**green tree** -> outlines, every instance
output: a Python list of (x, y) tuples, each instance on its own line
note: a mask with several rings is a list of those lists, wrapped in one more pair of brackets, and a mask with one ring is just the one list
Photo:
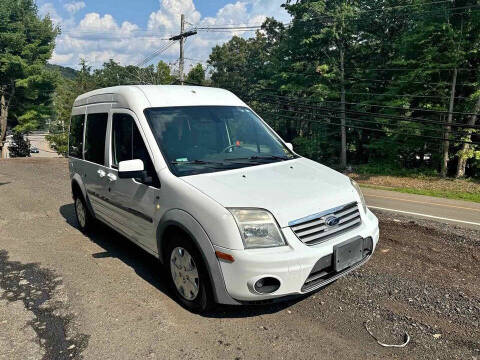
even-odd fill
[(211, 77), (213, 85), (219, 87), (227, 89), (242, 97), (248, 88), (248, 67), (247, 58), (249, 51), (249, 41), (235, 35), (230, 41), (222, 45), (218, 45), (213, 48), (208, 60), (208, 64), (213, 67), (214, 71), (212, 73)]
[(328, 96), (339, 100), (340, 144), (340, 167), (345, 168), (347, 164), (347, 151), (346, 102), (346, 92), (347, 84), (345, 74), (345, 68), (351, 66), (352, 50), (361, 40), (361, 35), (357, 30), (357, 24), (354, 20), (357, 15), (359, 2), (355, 0), (323, 0), (319, 1), (305, 1), (295, 2), (287, 1), (286, 8), (294, 18), (293, 23), (288, 32), (290, 42), (302, 44), (302, 50), (298, 53), (292, 54), (290, 61), (290, 66), (312, 74), (310, 89), (321, 98)]
[(17, 131), (15, 131), (12, 137), (12, 142), (9, 147), (9, 153), (10, 157), (14, 158), (21, 157), (30, 157), (30, 142), (27, 138), (26, 140), (24, 133)]
[[(64, 78), (58, 82), (53, 99), (54, 112), (52, 120), (50, 124), (49, 133), (46, 138), (49, 143), (51, 148), (61, 155), (65, 157), (68, 153), (68, 132), (70, 123), (71, 113), (74, 101), (79, 95), (93, 90), (99, 87), (95, 81), (99, 79), (106, 84), (106, 77), (97, 73), (96, 76), (92, 75), (92, 68), (86, 64), (85, 60), (81, 60), (80, 65), (80, 69), (73, 80)], [(109, 71), (108, 73), (113, 73)]]
[(283, 25), (273, 19), (268, 18), (262, 26), (262, 31), (257, 32), (253, 38), (246, 39), (236, 36), (229, 41), (221, 45), (218, 45), (213, 48), (207, 63), (212, 68), (211, 75), (211, 79), (212, 85), (230, 90), (247, 101), (255, 101), (256, 95), (259, 90), (267, 88), (270, 84), (271, 77), (275, 75), (279, 69), (275, 65), (277, 64), (275, 51), (279, 44), (285, 30)]
[(27, 132), (39, 127), (51, 113), (50, 103), (52, 94), (54, 90), (55, 75), (45, 68), (45, 64), (52, 54), (54, 47), (54, 42), (59, 30), (55, 28), (48, 17), (42, 19), (38, 15), (37, 9), (33, 0), (1, 0), (0, 5), (0, 149), (3, 145), (7, 126), (7, 121), (16, 126), (18, 131)]
[(53, 118), (50, 124), (49, 133), (46, 137), (46, 139), (49, 143), (51, 148), (59, 154), (66, 157), (68, 153), (68, 134), (71, 112), (73, 104), (73, 100), (79, 95), (80, 91), (75, 81), (73, 80), (64, 79), (64, 80), (58, 83), (55, 93), (53, 102), (55, 111)]
[(204, 85), (205, 81), (205, 71), (202, 65), (199, 63), (192, 67), (188, 73), (186, 78), (186, 82), (189, 83), (199, 85)]
[(156, 70), (153, 75), (153, 80), (154, 78), (153, 84), (158, 85), (165, 85), (172, 84), (175, 80), (171, 73), (171, 69), (169, 65), (163, 61), (159, 61), (157, 65)]

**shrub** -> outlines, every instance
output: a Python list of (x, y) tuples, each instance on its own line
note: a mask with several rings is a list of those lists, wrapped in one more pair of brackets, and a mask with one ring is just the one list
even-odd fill
[(25, 138), (24, 134), (20, 132), (14, 132), (11, 145), (9, 147), (9, 153), (10, 157), (14, 158), (19, 157), (29, 157), (30, 155), (30, 142), (29, 140)]

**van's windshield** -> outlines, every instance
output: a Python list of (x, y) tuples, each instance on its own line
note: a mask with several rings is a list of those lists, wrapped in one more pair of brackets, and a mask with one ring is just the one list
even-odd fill
[(184, 176), (225, 170), (293, 159), (295, 156), (261, 120), (249, 108), (233, 106), (190, 106), (186, 107), (150, 108), (145, 110), (145, 115), (158, 144), (172, 171), (178, 176)]

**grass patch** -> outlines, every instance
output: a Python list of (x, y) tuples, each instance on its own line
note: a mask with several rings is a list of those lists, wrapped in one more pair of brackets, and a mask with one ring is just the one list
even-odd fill
[(421, 189), (401, 187), (391, 187), (385, 186), (360, 183), (361, 187), (394, 191), (403, 193), (407, 193), (421, 195), (425, 195), (435, 197), (469, 201), (476, 202), (480, 203), (480, 193), (474, 193), (458, 191), (435, 190), (433, 189)]
[(419, 173), (405, 175), (387, 174), (389, 175), (379, 174), (354, 173), (349, 175), (362, 186), (406, 193), (461, 200), (476, 202), (480, 203), (480, 181), (477, 179), (458, 179), (442, 178), (438, 176), (431, 176)]
[(386, 176), (409, 177), (419, 177), (423, 178), (428, 177), (437, 177), (438, 173), (434, 169), (430, 168), (423, 168), (409, 169), (395, 166), (391, 164), (363, 164), (361, 165), (353, 166), (355, 173), (363, 175)]

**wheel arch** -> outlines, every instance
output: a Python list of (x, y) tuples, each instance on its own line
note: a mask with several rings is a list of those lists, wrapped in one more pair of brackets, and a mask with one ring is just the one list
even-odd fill
[(87, 206), (87, 207), (91, 214), (94, 214), (92, 205), (91, 204), (85, 187), (81, 178), (79, 174), (75, 174), (72, 178), (71, 183), (72, 197), (75, 197), (75, 195), (79, 195), (83, 197)]
[(178, 209), (174, 209), (167, 212), (160, 221), (157, 230), (157, 248), (160, 261), (163, 263), (165, 262), (165, 250), (168, 245), (168, 236), (174, 231), (182, 231), (191, 239), (199, 251), (206, 266), (209, 276), (215, 301), (224, 304), (240, 304), (232, 298), (227, 292), (223, 275), (218, 259), (216, 257), (214, 248), (207, 234), (199, 222), (191, 215), (185, 211)]

